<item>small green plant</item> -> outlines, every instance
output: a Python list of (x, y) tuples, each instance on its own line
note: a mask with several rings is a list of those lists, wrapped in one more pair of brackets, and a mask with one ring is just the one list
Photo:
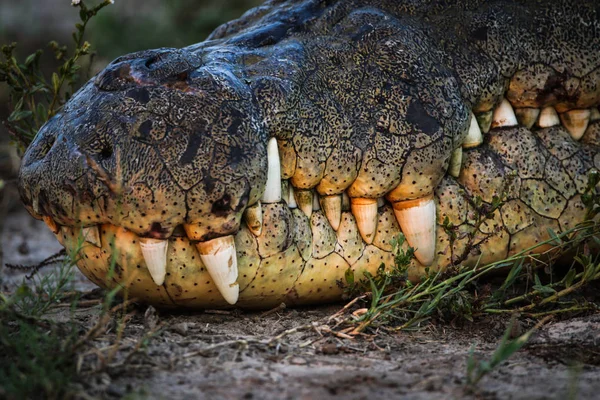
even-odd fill
[(544, 324), (547, 319), (541, 321), (525, 333), (516, 338), (511, 341), (511, 334), (513, 330), (513, 325), (516, 321), (513, 316), (500, 342), (489, 360), (477, 360), (474, 351), (474, 346), (471, 348), (467, 362), (467, 372), (466, 370), (467, 384), (474, 387), (481, 379), (514, 354), (525, 346), (531, 336), (540, 326)]
[[(95, 367), (84, 371), (89, 375), (105, 369), (115, 358), (127, 324), (132, 315), (126, 310), (132, 301), (128, 299), (127, 291), (120, 285), (104, 294), (103, 298), (93, 303), (98, 307), (97, 323), (85, 330), (73, 315), (80, 302), (80, 294), (70, 287), (73, 268), (80, 256), (80, 252), (85, 243), (82, 231), (79, 231), (73, 251), (69, 253), (62, 252), (33, 267), (17, 266), (12, 267), (31, 270), (28, 283), (24, 283), (11, 295), (0, 294), (0, 398), (16, 399), (25, 398), (38, 398), (57, 399), (74, 397), (73, 384), (81, 378), (79, 358), (81, 352), (93, 346), (91, 341), (103, 334), (113, 320), (116, 327), (116, 337), (113, 344), (106, 349), (106, 354), (98, 357), (100, 362)], [(47, 317), (48, 312), (61, 305), (70, 307), (71, 317), (67, 322), (59, 322)], [(149, 341), (161, 327), (157, 327), (144, 335), (124, 359), (129, 360), (136, 353), (143, 350)], [(118, 252), (111, 242), (112, 251), (109, 276), (114, 273)], [(52, 264), (59, 264), (39, 278), (38, 270)], [(115, 298), (120, 295), (124, 300), (119, 303)]]
[(42, 125), (60, 111), (65, 103), (80, 85), (82, 80), (81, 71), (83, 65), (90, 65), (93, 54), (90, 43), (84, 40), (84, 36), (86, 28), (91, 19), (103, 8), (113, 3), (113, 0), (105, 0), (92, 7), (87, 7), (84, 1), (73, 1), (72, 4), (80, 9), (79, 14), (81, 22), (76, 24), (76, 29), (73, 33), (74, 48), (70, 51), (67, 46), (51, 41), (49, 46), (54, 55), (55, 60), (60, 64), (57, 71), (51, 73), (50, 77), (46, 76), (40, 65), (43, 50), (40, 49), (26, 57), (24, 61), (18, 61), (15, 55), (16, 43), (2, 46), (0, 50), (4, 60), (0, 62), (0, 82), (5, 82), (9, 88), (11, 112), (5, 125), (22, 152), (29, 145)]

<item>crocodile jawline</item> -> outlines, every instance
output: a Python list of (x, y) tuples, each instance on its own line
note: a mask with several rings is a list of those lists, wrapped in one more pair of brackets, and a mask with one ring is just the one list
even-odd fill
[(440, 0), (308, 0), (300, 1), (271, 1), (218, 28), (206, 41), (183, 49), (158, 49), (121, 56), (87, 84), (41, 130), (23, 158), (19, 181), (21, 198), (32, 215), (45, 221), (66, 248), (79, 254), (79, 269), (100, 287), (126, 286), (129, 295), (160, 306), (209, 307), (239, 306), (267, 308), (281, 303), (302, 304), (340, 300), (346, 271), (352, 268), (358, 280), (366, 270), (374, 274), (382, 263), (393, 266), (392, 239), (402, 231), (417, 255), (408, 271), (411, 279), (458, 263), (466, 266), (500, 260), (548, 239), (550, 230), (565, 231), (584, 219), (586, 209), (581, 199), (591, 172), (600, 165), (598, 149), (600, 130), (600, 10), (596, 2), (481, 0), (464, 0), (452, 5)]

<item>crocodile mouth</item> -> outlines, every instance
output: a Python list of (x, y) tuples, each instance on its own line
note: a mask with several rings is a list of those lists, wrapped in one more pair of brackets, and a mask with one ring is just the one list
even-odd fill
[[(510, 164), (506, 161), (516, 155), (504, 152), (503, 164), (490, 164), (490, 151), (505, 148), (508, 141), (542, 139), (549, 150), (568, 142), (569, 152), (584, 152), (568, 129), (560, 125), (529, 130), (524, 126), (496, 126), (485, 135), (486, 142), (463, 152), (461, 162), (452, 163), (433, 196), (408, 202), (409, 217), (398, 212), (402, 208), (384, 197), (356, 204), (346, 195), (322, 196), (315, 190), (298, 191), (286, 180), (268, 181), (262, 199), (245, 210), (238, 233), (205, 241), (195, 240), (191, 227), (177, 226), (169, 237), (160, 239), (140, 236), (132, 230), (111, 224), (72, 227), (58, 225), (50, 215), (42, 217), (64, 247), (79, 252), (79, 268), (92, 281), (102, 287), (124, 286), (132, 296), (157, 305), (202, 308), (224, 307), (230, 304), (251, 308), (272, 307), (284, 302), (289, 305), (332, 302), (341, 299), (347, 270), (351, 268), (358, 280), (366, 271), (375, 274), (381, 264), (393, 266), (394, 257), (391, 239), (402, 233), (408, 238), (403, 250), (409, 245), (416, 249), (416, 258), (409, 269), (410, 278), (416, 279), (424, 274), (425, 266), (435, 270), (459, 263), (471, 265), (496, 261), (548, 239), (547, 227), (559, 231), (569, 229), (584, 218), (585, 208), (578, 194), (567, 202), (548, 185), (533, 178), (516, 184), (515, 180), (530, 172), (526, 157), (518, 157)], [(477, 198), (482, 198), (490, 204), (503, 193), (507, 201), (491, 218), (482, 217), (486, 207), (477, 207)], [(600, 115), (592, 110), (592, 122), (583, 141), (597, 142), (600, 132)], [(587, 175), (582, 173), (580, 178), (563, 177), (574, 186), (585, 188)], [(451, 241), (447, 222), (452, 223), (459, 239)], [(483, 222), (475, 233), (468, 230), (477, 224), (478, 219)], [(535, 251), (542, 253), (550, 247), (544, 245)]]
[[(505, 47), (513, 41), (489, 29), (478, 49), (490, 57), (465, 69), (461, 57), (475, 57), (458, 36), (451, 48), (460, 54), (451, 63), (431, 39), (400, 18), (395, 6), (382, 2), (380, 11), (358, 9), (335, 21), (336, 34), (300, 40), (292, 35), (264, 42), (266, 36), (282, 32), (272, 18), (307, 27), (294, 12), (309, 1), (293, 7), (273, 6), (271, 13), (246, 16), (254, 25), (239, 31), (217, 30), (209, 42), (181, 50), (165, 49), (120, 57), (73, 97), (63, 112), (42, 129), (24, 157), (20, 175), (20, 194), (31, 215), (44, 220), (64, 247), (78, 254), (78, 268), (101, 287), (123, 286), (131, 296), (165, 307), (217, 308), (233, 305), (252, 308), (331, 302), (342, 298), (346, 273), (351, 269), (357, 278), (394, 264), (392, 239), (402, 233), (415, 256), (408, 271), (410, 280), (456, 264), (468, 266), (500, 260), (548, 239), (550, 230), (565, 231), (584, 219), (586, 209), (581, 198), (588, 184), (588, 174), (599, 167), (600, 120), (597, 59), (562, 72), (538, 60), (507, 63), (515, 54), (494, 54), (497, 39)], [(379, 55), (357, 82), (353, 73), (363, 45)], [(422, 50), (424, 45), (440, 51), (410, 59), (402, 72), (383, 55), (402, 59), (404, 52)], [(321, 6), (307, 14), (324, 23), (337, 7)], [(478, 16), (489, 23), (498, 10), (483, 7)], [(352, 34), (358, 23), (371, 27), (368, 33)], [(308, 65), (324, 72), (307, 74)], [(425, 75), (419, 68), (431, 66)], [(591, 37), (585, 26), (583, 37)]]

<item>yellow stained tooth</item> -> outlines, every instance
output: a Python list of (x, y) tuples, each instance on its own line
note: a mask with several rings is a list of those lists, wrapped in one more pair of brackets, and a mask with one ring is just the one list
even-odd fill
[(503, 99), (496, 109), (494, 110), (492, 119), (491, 128), (506, 127), (515, 126), (518, 124), (517, 119), (514, 112), (511, 104), (507, 99)]
[(90, 243), (96, 246), (97, 247), (102, 247), (101, 240), (99, 232), (99, 228), (96, 226), (92, 227), (83, 228), (82, 231), (82, 235), (85, 240)]
[(230, 304), (235, 304), (239, 297), (239, 285), (237, 281), (238, 277), (237, 256), (234, 238), (233, 234), (204, 242), (200, 242), (196, 245), (202, 261), (206, 267), (209, 274), (225, 300)]
[(163, 284), (166, 275), (167, 259), (168, 240), (164, 240), (149, 238), (139, 238), (142, 254), (149, 272), (155, 284), (159, 286)]
[(600, 120), (600, 112), (597, 107), (592, 107), (590, 110), (590, 122), (594, 122)]
[(462, 157), (463, 151), (462, 147), (458, 147), (452, 153), (449, 165), (448, 172), (450, 175), (456, 178), (459, 176), (462, 164)]
[(255, 236), (260, 236), (262, 229), (263, 222), (262, 213), (262, 207), (260, 201), (256, 202), (258, 203), (248, 207), (244, 212), (244, 218), (249, 229)]
[(537, 120), (539, 116), (540, 112), (540, 108), (519, 108), (515, 110), (516, 117), (520, 125), (524, 126), (528, 129), (531, 129)]
[(288, 207), (291, 208), (297, 208), (298, 206), (298, 204), (296, 202), (296, 195), (294, 189), (294, 188), (290, 182), (290, 187), (288, 197)]
[(281, 167), (277, 142), (276, 138), (271, 138), (268, 143), (267, 149), (268, 157), (268, 165), (267, 180), (262, 198), (262, 203), (276, 203), (280, 201), (282, 192), (281, 183)]
[(394, 213), (408, 244), (415, 249), (415, 256), (420, 263), (425, 266), (430, 266), (433, 262), (435, 257), (436, 235), (436, 205), (432, 195), (420, 199), (403, 201), (393, 203)]
[(567, 129), (571, 136), (575, 140), (580, 140), (584, 134), (587, 128), (590, 121), (591, 112), (590, 109), (575, 109), (560, 114), (560, 118), (564, 127)]
[(478, 146), (483, 142), (483, 137), (475, 116), (471, 112), (470, 119), (470, 125), (469, 130), (462, 144), (463, 148), (470, 148)]
[(42, 218), (43, 220), (49, 228), (55, 235), (59, 233), (60, 229), (53, 219), (51, 217), (47, 216), (43, 216)]
[(476, 118), (479, 126), (482, 133), (488, 133), (490, 129), (493, 115), (493, 111), (489, 111), (477, 115)]
[(297, 205), (295, 197), (295, 191), (291, 183), (289, 183), (288, 190), (288, 194), (287, 203), (289, 208), (292, 209), (297, 208)]
[(377, 216), (378, 210), (377, 203), (377, 199), (363, 198), (350, 198), (351, 211), (356, 220), (358, 228), (362, 238), (367, 244), (371, 244), (375, 235), (377, 224)]
[(544, 107), (541, 111), (537, 122), (537, 126), (541, 128), (546, 128), (558, 125), (560, 124), (560, 120), (558, 115), (554, 107)]
[(342, 194), (338, 195), (322, 196), (321, 199), (321, 206), (330, 224), (334, 231), (338, 230), (341, 221), (342, 203)]
[(312, 214), (313, 208), (313, 194), (311, 190), (305, 190), (299, 189), (294, 191), (295, 199), (300, 210), (303, 211), (306, 216), (310, 218)]

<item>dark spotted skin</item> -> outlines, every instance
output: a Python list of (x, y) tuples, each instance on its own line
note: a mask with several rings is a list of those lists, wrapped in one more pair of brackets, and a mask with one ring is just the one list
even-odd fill
[[(75, 95), (63, 111), (42, 128), (23, 160), (20, 178), (21, 198), (34, 216), (49, 216), (60, 226), (115, 225), (141, 237), (180, 238), (182, 223), (192, 243), (236, 233), (239, 257), (255, 260), (253, 268), (276, 254), (285, 255), (270, 273), (277, 281), (294, 258), (294, 275), (287, 284), (273, 284), (279, 290), (273, 298), (262, 292), (247, 301), (266, 306), (284, 297), (291, 302), (310, 302), (334, 299), (340, 291), (327, 285), (328, 296), (299, 291), (297, 284), (314, 263), (320, 263), (321, 276), (330, 276), (322, 262), (340, 271), (376, 266), (390, 257), (389, 238), (399, 231), (388, 203), (436, 195), (439, 225), (447, 217), (456, 227), (459, 239), (451, 244), (446, 230), (438, 228), (435, 267), (476, 260), (482, 254), (485, 261), (497, 260), (545, 239), (548, 227), (561, 231), (581, 220), (585, 211), (581, 199), (588, 173), (598, 167), (598, 122), (591, 122), (582, 141), (574, 141), (562, 126), (544, 129), (519, 127), (492, 129), (481, 146), (464, 152), (461, 174), (455, 179), (446, 174), (452, 151), (461, 146), (468, 131), (471, 111), (482, 121), (506, 97), (516, 109), (552, 106), (559, 112), (597, 107), (600, 102), (600, 3), (563, 1), (309, 0), (304, 1), (271, 1), (218, 28), (206, 41), (183, 49), (161, 49), (129, 54), (114, 61)], [(268, 139), (277, 137), (282, 175), (297, 190), (314, 189), (320, 196), (347, 193), (350, 198), (384, 198), (376, 241), (367, 247), (357, 235), (353, 217), (346, 212), (339, 231), (331, 233), (320, 211), (309, 219), (297, 211), (273, 205), (264, 208), (264, 228), (272, 239), (249, 237), (241, 216), (246, 208), (259, 200), (266, 184)], [(482, 209), (472, 206), (477, 196), (489, 204), (495, 195), (507, 200), (494, 217), (470, 236)], [(147, 297), (148, 301), (179, 304), (170, 296)], [(251, 257), (252, 240), (260, 251)], [(93, 280), (109, 286), (97, 276)]]

